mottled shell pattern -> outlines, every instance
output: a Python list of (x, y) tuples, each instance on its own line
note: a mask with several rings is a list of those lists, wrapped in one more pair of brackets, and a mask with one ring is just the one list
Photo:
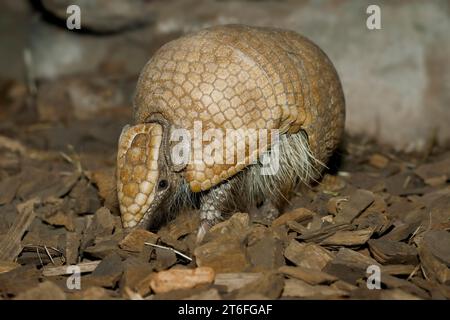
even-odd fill
[[(161, 113), (175, 127), (193, 129), (194, 121), (201, 120), (205, 131), (208, 127), (237, 129), (244, 127), (259, 129), (278, 129), (282, 132), (296, 132), (303, 129), (307, 132), (311, 149), (317, 160), (325, 160), (336, 145), (342, 133), (344, 120), (344, 98), (338, 76), (332, 64), (321, 49), (305, 38), (293, 32), (266, 28), (257, 28), (233, 25), (210, 28), (181, 38), (164, 45), (153, 57), (143, 70), (137, 88), (135, 104), (135, 119), (137, 123), (144, 121), (151, 113)], [(206, 190), (238, 172), (241, 168), (231, 164), (214, 165), (188, 164), (185, 176), (193, 191)]]
[[(228, 25), (214, 27), (190, 34), (170, 42), (159, 49), (143, 69), (138, 82), (134, 104), (134, 124), (144, 123), (153, 114), (161, 114), (173, 128), (182, 128), (193, 130), (195, 121), (201, 121), (203, 131), (209, 128), (236, 129), (279, 129), (280, 133), (295, 133), (302, 129), (307, 133), (311, 152), (318, 161), (325, 162), (335, 148), (343, 132), (345, 115), (344, 96), (338, 76), (331, 62), (323, 51), (309, 40), (294, 32), (271, 28), (251, 27), (239, 25)], [(266, 151), (267, 145), (260, 144), (254, 155), (249, 155), (244, 164), (222, 163), (189, 163), (182, 173), (194, 193), (206, 190), (233, 176)]]

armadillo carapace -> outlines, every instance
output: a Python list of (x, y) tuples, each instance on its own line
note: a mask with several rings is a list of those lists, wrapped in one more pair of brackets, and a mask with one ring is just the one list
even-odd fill
[[(337, 145), (343, 132), (345, 113), (344, 96), (336, 70), (324, 52), (308, 39), (294, 32), (271, 28), (250, 27), (241, 25), (228, 25), (210, 28), (184, 36), (161, 47), (144, 67), (137, 85), (134, 103), (134, 125), (124, 127), (119, 141), (117, 183), (121, 214), (124, 227), (151, 227), (177, 212), (184, 206), (195, 206), (199, 209), (203, 227), (210, 226), (222, 219), (224, 214), (248, 209), (252, 205), (267, 201), (280, 209), (297, 183), (307, 183), (318, 177), (323, 166)], [(243, 160), (236, 156), (230, 158), (225, 156), (233, 144), (224, 145), (220, 154), (221, 141), (227, 140), (231, 132), (240, 130), (237, 140), (236, 154), (245, 150)], [(263, 172), (263, 157), (276, 161), (275, 171)], [(188, 131), (190, 135), (179, 138), (179, 133)], [(212, 130), (216, 135), (212, 139)]]

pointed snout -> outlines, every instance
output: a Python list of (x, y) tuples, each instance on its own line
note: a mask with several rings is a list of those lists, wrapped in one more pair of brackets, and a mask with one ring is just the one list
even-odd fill
[(162, 136), (162, 126), (156, 123), (145, 123), (132, 126), (126, 126), (123, 130), (119, 139), (117, 159), (117, 189), (122, 221), (124, 228), (130, 228), (138, 225), (144, 217), (146, 213), (152, 205), (155, 195), (156, 184), (159, 176), (158, 165), (159, 150), (161, 146)]

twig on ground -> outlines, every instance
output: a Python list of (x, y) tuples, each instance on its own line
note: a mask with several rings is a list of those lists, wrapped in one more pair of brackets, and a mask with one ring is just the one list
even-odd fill
[(74, 265), (58, 266), (50, 267), (44, 267), (43, 271), (43, 275), (48, 277), (51, 276), (56, 276), (73, 274), (73, 270), (72, 272), (69, 267), (71, 267), (75, 266), (79, 267), (81, 273), (88, 273), (94, 271), (97, 267), (101, 261), (93, 261), (91, 262), (87, 262), (81, 263)]
[(172, 251), (176, 254), (177, 254), (182, 257), (190, 261), (192, 261), (192, 258), (182, 253), (175, 249), (168, 247), (159, 245), (146, 242), (143, 244), (148, 245), (154, 247), (168, 250)]
[(58, 253), (58, 255), (54, 255), (62, 258), (63, 262), (67, 261), (66, 260), (63, 252), (62, 252), (58, 249), (57, 248), (44, 245), (39, 245), (27, 244), (23, 246), (22, 251), (25, 251), (29, 249), (36, 250), (36, 252), (40, 261), (40, 262), (43, 267), (43, 262), (40, 253), (40, 249), (44, 251), (54, 266), (55, 262), (51, 253), (50, 253), (49, 249), (57, 253)]
[(7, 233), (0, 242), (0, 260), (9, 261), (14, 261), (22, 250), (21, 240), (23, 236), (35, 218), (34, 205), (41, 200), (34, 198), (18, 205), (17, 206), (18, 214), (13, 224)]

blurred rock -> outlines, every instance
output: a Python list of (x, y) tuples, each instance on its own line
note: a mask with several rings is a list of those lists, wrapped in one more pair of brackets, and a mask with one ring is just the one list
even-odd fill
[(149, 231), (142, 229), (134, 229), (119, 243), (119, 247), (124, 250), (132, 252), (141, 252), (144, 248), (145, 243), (147, 242), (155, 244), (158, 240), (159, 236)]
[(94, 75), (88, 78), (78, 76), (64, 77), (51, 81), (45, 81), (40, 83), (37, 98), (37, 105), (39, 118), (44, 121), (69, 121), (69, 119), (74, 117), (82, 120), (91, 119), (95, 116), (112, 109), (116, 109), (122, 107), (130, 107), (134, 82), (129, 82), (109, 79)]
[(18, 300), (66, 300), (66, 296), (63, 290), (58, 286), (54, 283), (49, 281), (45, 281), (47, 282), (43, 282), (36, 286), (18, 295), (15, 299)]
[(304, 281), (297, 279), (289, 279), (285, 281), (285, 285), (282, 297), (287, 297), (291, 298), (294, 297), (303, 298), (326, 299), (336, 299), (346, 295), (345, 291), (332, 287), (317, 285), (315, 286), (311, 285)]
[(449, 233), (445, 231), (428, 231), (421, 242), (419, 248), (419, 253), (421, 264), (426, 276), (443, 284), (450, 285), (450, 268), (448, 267), (450, 260), (448, 241), (450, 237)]
[(254, 282), (258, 279), (262, 278), (262, 273), (233, 273), (227, 272), (223, 273), (216, 274), (214, 285), (222, 287), (226, 292), (230, 292), (241, 288), (248, 284)]
[(21, 266), (18, 263), (9, 261), (0, 261), (0, 273), (8, 272), (17, 268)]
[(249, 230), (249, 215), (246, 213), (239, 213), (235, 213), (234, 215), (227, 220), (219, 223), (211, 227), (205, 236), (204, 241), (205, 243), (211, 239), (224, 239), (229, 238), (233, 240), (241, 241), (245, 238), (246, 234)]
[[(145, 32), (139, 39), (135, 40), (134, 32), (125, 36), (119, 34), (101, 37), (91, 34), (83, 34), (46, 23), (41, 18), (37, 17), (30, 22), (32, 31), (29, 36), (29, 45), (32, 58), (31, 73), (38, 79), (54, 79), (66, 75), (84, 74), (92, 72), (114, 73), (125, 77), (131, 75), (136, 76), (150, 57), (150, 44), (151, 36), (149, 32)], [(144, 39), (142, 43), (140, 39)]]
[(189, 296), (186, 300), (221, 300), (221, 297), (217, 289), (213, 288), (212, 288), (203, 292)]
[(222, 238), (206, 243), (196, 248), (194, 252), (196, 259), (197, 266), (207, 266), (213, 268), (216, 273), (233, 272), (241, 272), (246, 270), (250, 265), (246, 255), (246, 251), (244, 245), (237, 241), (230, 238)]
[(160, 7), (156, 28), (161, 32), (188, 32), (216, 24), (237, 23), (285, 28), (297, 31), (311, 39), (321, 47), (333, 61), (341, 78), (347, 102), (347, 130), (353, 134), (364, 134), (401, 149), (413, 150), (426, 148), (430, 139), (435, 138), (441, 143), (450, 142), (450, 114), (447, 107), (450, 103), (450, 44), (448, 32), (450, 28), (450, 6), (448, 1), (417, 1), (400, 2), (378, 1), (381, 11), (381, 30), (369, 30), (366, 26), (366, 9), (373, 2), (348, 0), (327, 2), (307, 1), (282, 1), (278, 2), (260, 1), (224, 1), (212, 2), (205, 0), (192, 6), (192, 1), (173, 1)]
[(7, 44), (2, 46), (0, 53), (0, 70), (2, 70), (1, 77), (19, 80), (24, 78), (25, 72), (25, 67), (23, 59), (23, 51), (27, 43), (27, 36), (29, 20), (32, 15), (32, 8), (31, 1), (24, 1), (6, 0), (2, 2), (2, 8), (0, 11), (0, 40), (2, 44)]
[(109, 210), (104, 207), (100, 207), (96, 212), (90, 224), (84, 233), (83, 236), (81, 247), (83, 249), (93, 244), (94, 240), (99, 237), (106, 237), (110, 236), (113, 232), (114, 228), (114, 219)]
[(328, 263), (323, 270), (325, 272), (335, 276), (351, 284), (355, 284), (358, 279), (363, 278), (367, 275), (366, 271), (368, 266), (373, 265), (379, 265), (376, 260), (373, 259), (358, 252), (345, 248), (341, 248), (336, 255), (335, 258)]
[(321, 270), (333, 259), (333, 255), (327, 250), (317, 245), (313, 244), (308, 244), (300, 243), (293, 239), (286, 249), (284, 253), (285, 257), (296, 265), (301, 267), (314, 269)]
[(337, 279), (336, 277), (315, 269), (306, 268), (297, 266), (298, 267), (287, 266), (283, 266), (278, 269), (279, 272), (284, 274), (289, 277), (301, 280), (306, 282), (312, 285), (323, 284), (327, 284), (335, 282)]
[(99, 190), (99, 195), (104, 201), (104, 206), (112, 211), (119, 207), (117, 196), (116, 184), (115, 167), (107, 167), (97, 170), (93, 171), (90, 180), (93, 181)]
[(114, 253), (105, 257), (102, 261), (97, 267), (90, 275), (86, 276), (83, 282), (85, 287), (90, 286), (96, 286), (108, 288), (114, 288), (120, 279), (124, 270), (124, 267), (120, 257)]
[(292, 211), (283, 214), (277, 218), (272, 222), (272, 227), (276, 227), (285, 224), (290, 221), (302, 222), (309, 219), (313, 217), (314, 213), (311, 211), (305, 208), (299, 208)]
[(264, 237), (253, 243), (247, 247), (247, 254), (256, 271), (269, 270), (273, 270), (283, 265), (284, 263), (282, 243), (281, 241), (273, 237), (273, 234), (267, 233)]
[(196, 260), (198, 266), (205, 266), (212, 267), (216, 273), (231, 272), (241, 272), (246, 270), (250, 265), (246, 252), (244, 241), (249, 230), (249, 215), (246, 213), (235, 213), (232, 217), (225, 221), (219, 223), (215, 225), (207, 232), (202, 244), (196, 247), (194, 253)]
[(262, 276), (256, 280), (231, 293), (231, 297), (237, 299), (255, 299), (255, 297), (249, 295), (255, 295), (253, 294), (261, 295), (261, 298), (276, 299), (280, 296), (284, 286), (284, 280), (282, 276), (278, 274), (274, 273), (267, 273)]
[(76, 5), (80, 7), (81, 15), (81, 28), (99, 32), (114, 32), (129, 28), (140, 26), (151, 22), (151, 8), (148, 1), (142, 0), (130, 0), (126, 1), (118, 0), (42, 0), (42, 4), (46, 9), (57, 17), (63, 20), (67, 19), (68, 15), (66, 11), (70, 5)]
[(134, 258), (129, 258), (124, 263), (124, 271), (120, 281), (119, 287), (120, 287), (123, 295), (125, 292), (125, 288), (131, 289), (133, 291), (138, 292), (140, 284), (141, 284), (142, 280), (147, 278), (152, 272), (151, 268), (149, 268), (148, 264), (141, 260)]
[(368, 242), (370, 250), (372, 254), (376, 260), (383, 264), (417, 264), (417, 249), (414, 247), (402, 242), (398, 242), (390, 240), (382, 239), (373, 239)]
[(107, 290), (101, 287), (95, 286), (93, 286), (86, 289), (87, 290), (78, 291), (74, 292), (74, 293), (71, 297), (72, 299), (89, 300), (102, 300), (109, 299), (113, 298), (114, 292), (110, 290)]
[(163, 234), (177, 240), (189, 234), (191, 234), (197, 231), (199, 226), (200, 221), (200, 217), (197, 212), (188, 210), (181, 212), (172, 220), (165, 225), (158, 233)]
[(177, 263), (177, 257), (174, 251), (161, 248), (155, 248), (156, 260), (153, 265), (153, 268), (157, 271), (167, 270), (175, 264)]

